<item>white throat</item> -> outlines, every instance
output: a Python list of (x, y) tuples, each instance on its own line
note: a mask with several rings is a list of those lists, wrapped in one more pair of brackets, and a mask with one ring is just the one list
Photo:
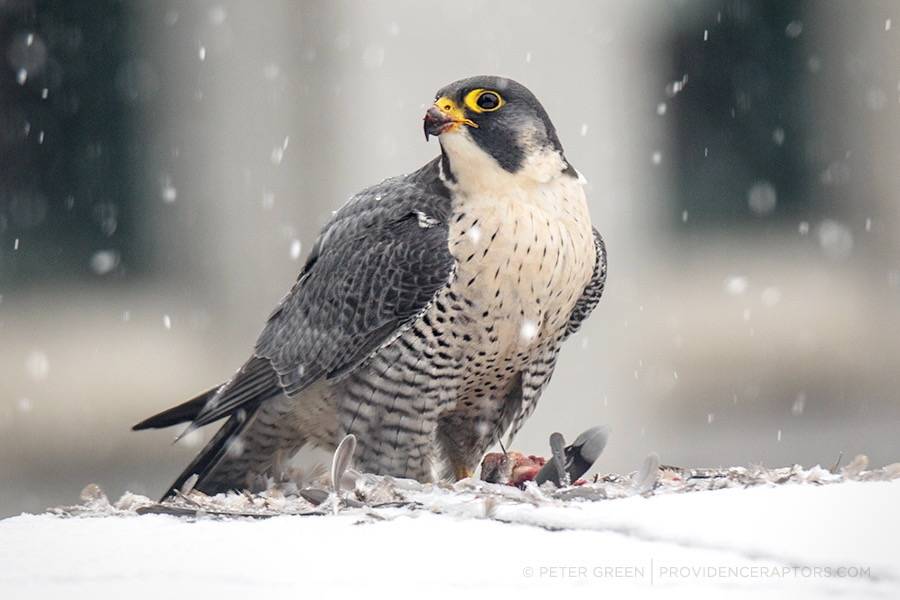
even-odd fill
[(528, 154), (521, 168), (514, 174), (506, 170), (474, 141), (466, 127), (460, 127), (453, 131), (442, 134), (439, 139), (442, 148), (448, 159), (452, 174), (441, 171), (441, 177), (447, 186), (463, 194), (482, 193), (487, 191), (498, 192), (512, 188), (528, 188), (547, 183), (562, 175), (567, 166), (559, 152), (552, 149), (536, 149)]

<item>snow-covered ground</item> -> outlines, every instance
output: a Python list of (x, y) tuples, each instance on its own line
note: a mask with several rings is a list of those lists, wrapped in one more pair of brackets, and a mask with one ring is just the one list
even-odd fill
[(278, 516), (267, 519), (194, 517), (133, 513), (147, 499), (125, 498), (116, 510), (93, 503), (83, 516), (25, 515), (0, 521), (0, 598), (136, 598), (251, 597), (307, 598), (327, 595), (338, 598), (472, 597), (523, 598), (623, 592), (629, 597), (695, 598), (733, 596), (812, 598), (842, 594), (849, 598), (900, 597), (900, 480), (846, 481), (824, 485), (810, 481), (829, 478), (824, 470), (783, 483), (688, 493), (614, 494), (607, 500), (563, 500), (533, 488), (520, 493), (478, 483), (440, 488), (425, 486), (404, 493), (410, 502), (342, 509), (339, 514)]

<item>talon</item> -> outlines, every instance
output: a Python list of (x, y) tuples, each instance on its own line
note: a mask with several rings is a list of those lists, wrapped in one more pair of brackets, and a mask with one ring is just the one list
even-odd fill
[(473, 476), (473, 470), (468, 467), (464, 466), (458, 466), (454, 468), (454, 476), (457, 482), (463, 479), (469, 478)]

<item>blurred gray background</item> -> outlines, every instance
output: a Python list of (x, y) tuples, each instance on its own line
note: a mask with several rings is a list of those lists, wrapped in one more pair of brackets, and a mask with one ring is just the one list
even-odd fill
[(607, 240), (611, 265), (606, 295), (587, 325), (566, 347), (552, 383), (515, 445), (526, 452), (546, 454), (546, 437), (556, 429), (572, 437), (591, 424), (608, 424), (613, 431), (600, 471), (633, 471), (648, 452), (658, 451), (663, 462), (685, 466), (833, 463), (839, 456), (866, 453), (876, 465), (899, 460), (900, 313), (900, 4), (892, 0), (836, 3), (771, 1), (495, 2), (92, 1), (0, 0), (0, 516), (76, 501), (82, 486), (96, 481), (112, 496), (128, 490), (157, 496), (211, 434), (208, 430), (171, 446), (176, 430), (132, 434), (131, 424), (225, 379), (244, 361), (270, 309), (290, 286), (320, 226), (352, 193), (386, 177), (415, 169), (438, 152), (422, 139), (421, 118), (436, 89), (453, 80), (478, 73), (503, 74), (527, 84), (546, 105), (572, 162), (587, 176), (592, 218)]

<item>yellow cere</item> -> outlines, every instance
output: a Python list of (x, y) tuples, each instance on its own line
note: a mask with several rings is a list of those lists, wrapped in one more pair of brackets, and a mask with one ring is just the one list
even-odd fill
[(445, 96), (437, 99), (434, 104), (437, 108), (454, 122), (454, 127), (459, 124), (463, 124), (477, 128), (478, 126), (475, 122), (465, 117), (465, 110), (461, 107), (457, 105), (455, 101)]

